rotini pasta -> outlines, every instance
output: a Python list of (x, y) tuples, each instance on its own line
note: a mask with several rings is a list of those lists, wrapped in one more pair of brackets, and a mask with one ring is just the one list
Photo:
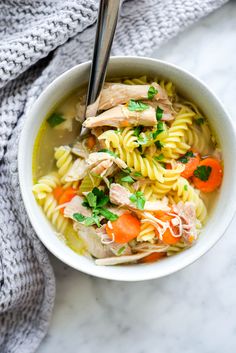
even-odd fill
[[(137, 78), (120, 79), (105, 85), (100, 97), (97, 114), (92, 113), (91, 106), (87, 111), (87, 116), (91, 110), (91, 116), (82, 124), (91, 130), (82, 142), (77, 136), (80, 126), (70, 133), (61, 125), (59, 138), (63, 141), (68, 141), (68, 145), (55, 147), (54, 160), (50, 162), (52, 171), (41, 178), (41, 173), (51, 169), (40, 164), (35, 170), (40, 170), (40, 175), (33, 175), (37, 182), (33, 187), (33, 192), (45, 215), (68, 246), (79, 254), (84, 254), (84, 248), (91, 259), (95, 258), (97, 265), (116, 265), (128, 262), (134, 263), (154, 261), (177, 254), (191, 247), (197, 240), (202, 227), (206, 223), (208, 212), (222, 181), (223, 169), (221, 162), (221, 151), (206, 119), (196, 105), (182, 98), (171, 81), (158, 78), (150, 78), (145, 75)], [(47, 143), (48, 135), (56, 140), (54, 146), (58, 146), (58, 130), (50, 126), (47, 136), (40, 143), (40, 152)], [(79, 102), (76, 94), (70, 102)], [(72, 126), (77, 125), (76, 121), (71, 121)], [(213, 194), (208, 199), (208, 193)]]
[(32, 189), (37, 200), (41, 200), (45, 198), (49, 192), (50, 194), (54, 188), (60, 185), (60, 181), (59, 177), (57, 173), (51, 173), (49, 174), (44, 176), (40, 178), (36, 184), (34, 185)]

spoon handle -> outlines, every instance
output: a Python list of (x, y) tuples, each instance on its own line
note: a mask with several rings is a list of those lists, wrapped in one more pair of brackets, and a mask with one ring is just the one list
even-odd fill
[[(90, 71), (90, 75), (86, 103), (86, 112), (89, 105), (95, 104), (101, 92), (104, 82), (109, 58), (116, 27), (117, 23), (120, 5), (120, 0), (100, 0), (100, 4), (99, 8), (97, 24), (95, 41), (93, 53), (93, 57)], [(84, 135), (87, 129), (82, 129), (81, 134)]]

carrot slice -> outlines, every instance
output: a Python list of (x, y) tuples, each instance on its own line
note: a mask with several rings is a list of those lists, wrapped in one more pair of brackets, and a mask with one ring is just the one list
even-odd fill
[[(179, 227), (177, 226), (173, 226), (171, 223), (171, 221), (175, 216), (170, 215), (163, 211), (156, 211), (155, 213), (155, 217), (159, 219), (164, 222), (165, 222), (169, 221), (170, 223), (171, 228), (174, 234), (178, 234), (179, 230)], [(173, 236), (170, 229), (168, 227), (164, 233), (163, 233), (162, 237), (163, 237), (162, 239), (165, 244), (172, 245), (178, 243), (181, 238), (181, 236), (177, 237)], [(157, 235), (158, 237), (158, 234)]]
[(92, 150), (96, 143), (96, 139), (95, 136), (91, 135), (87, 138), (86, 144), (87, 142), (87, 147), (91, 150)]
[(192, 157), (188, 157), (188, 160), (186, 164), (183, 165), (185, 165), (185, 169), (184, 170), (181, 174), (181, 176), (187, 179), (193, 176), (195, 170), (198, 166), (200, 162), (200, 157), (198, 153), (194, 153), (194, 156)]
[(154, 252), (150, 254), (138, 261), (141, 263), (147, 263), (154, 262), (166, 256), (166, 253), (162, 252)]
[[(70, 202), (74, 196), (76, 196), (77, 193), (75, 189), (71, 187), (69, 187), (65, 189), (64, 190), (60, 197), (58, 201), (58, 204), (61, 205), (65, 203)], [(60, 211), (63, 215), (64, 213), (64, 208), (62, 208), (61, 207)]]
[(63, 188), (59, 186), (60, 187), (56, 187), (53, 191), (53, 195), (57, 201), (58, 203), (59, 198), (60, 198), (64, 191), (64, 190)]
[(140, 232), (140, 222), (137, 218), (132, 215), (128, 213), (124, 213), (126, 214), (121, 215), (117, 220), (110, 223), (110, 221), (106, 226), (106, 231), (108, 235), (112, 240), (114, 236), (114, 238), (115, 242), (120, 243), (126, 243), (130, 241), (138, 236)]
[[(195, 187), (205, 193), (212, 192), (218, 188), (221, 185), (223, 176), (223, 169), (219, 161), (213, 158), (210, 157), (203, 160), (199, 163), (199, 167), (210, 167), (210, 173), (207, 180), (202, 180), (198, 177), (194, 171), (193, 182), (195, 186)], [(197, 168), (196, 171), (198, 170)]]

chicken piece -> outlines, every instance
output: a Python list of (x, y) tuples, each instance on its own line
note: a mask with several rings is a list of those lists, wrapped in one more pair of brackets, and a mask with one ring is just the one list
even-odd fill
[(113, 166), (113, 161), (108, 159), (108, 160), (101, 161), (100, 163), (91, 170), (91, 173), (101, 176), (101, 177), (110, 175), (109, 171), (113, 172), (113, 169), (110, 168)]
[(131, 99), (137, 100), (144, 99), (148, 99), (148, 91), (151, 86), (155, 87), (158, 91), (154, 98), (156, 100), (169, 101), (168, 96), (164, 89), (159, 85), (155, 82), (151, 83), (153, 84), (147, 85), (129, 85), (117, 83), (106, 83), (100, 97), (99, 105), (98, 110), (106, 110), (116, 106), (120, 104), (125, 104)]
[(125, 106), (120, 105), (106, 111), (101, 114), (97, 116), (87, 118), (83, 124), (83, 126), (87, 128), (91, 128), (103, 126), (108, 126), (120, 128), (123, 127), (143, 125), (144, 126), (155, 126), (157, 122), (156, 119), (156, 112), (153, 107), (149, 106), (149, 108), (140, 112), (136, 111), (131, 111)]
[(65, 177), (65, 181), (68, 182), (76, 181), (79, 180), (83, 179), (86, 175), (88, 168), (88, 166), (85, 160), (80, 158), (79, 158), (75, 160), (72, 165)]
[[(132, 195), (129, 190), (119, 184), (113, 183), (110, 187), (110, 201), (115, 204), (123, 207), (127, 207), (132, 209), (134, 210), (138, 210), (138, 209), (134, 203), (130, 201), (130, 196)], [(156, 211), (158, 210), (169, 211), (170, 209), (167, 204), (168, 200), (159, 200), (155, 201), (146, 201), (144, 207), (143, 211)]]
[(197, 239), (198, 233), (196, 225), (197, 225), (196, 213), (195, 206), (192, 202), (188, 202), (184, 203), (182, 201), (175, 205), (173, 207), (173, 211), (177, 213), (180, 218), (182, 219), (183, 225), (183, 239), (186, 241), (191, 243)]
[(83, 206), (82, 204), (84, 201), (84, 199), (83, 198), (79, 196), (75, 196), (71, 201), (67, 203), (65, 208), (64, 211), (64, 216), (69, 218), (74, 219), (73, 216), (75, 213), (79, 213), (86, 217), (90, 217), (92, 214), (91, 210)]
[(86, 246), (88, 251), (90, 254), (98, 259), (102, 258), (106, 258), (112, 256), (113, 256), (113, 254), (110, 249), (108, 245), (102, 244), (100, 239), (95, 230), (95, 228), (91, 227), (84, 226), (83, 224), (79, 223), (75, 223), (74, 228), (78, 233), (79, 237), (83, 240)]
[(85, 159), (87, 158), (89, 154), (84, 142), (86, 141), (84, 139), (83, 143), (79, 142), (76, 142), (73, 146), (71, 150), (71, 152), (77, 156)]
[(94, 167), (95, 166), (100, 162), (105, 160), (109, 160), (114, 162), (120, 169), (126, 169), (127, 167), (126, 163), (119, 158), (108, 153), (104, 152), (94, 152), (90, 154), (88, 159), (86, 161), (90, 168)]
[(104, 266), (113, 265), (117, 265), (127, 263), (135, 262), (151, 254), (151, 250), (150, 252), (144, 252), (136, 254), (131, 255), (121, 256), (112, 257), (102, 258), (95, 260), (95, 264), (98, 265)]

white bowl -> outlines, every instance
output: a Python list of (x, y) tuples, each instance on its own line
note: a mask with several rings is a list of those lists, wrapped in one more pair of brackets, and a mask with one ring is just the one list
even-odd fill
[(182, 253), (155, 263), (134, 265), (128, 265), (105, 267), (96, 266), (93, 261), (77, 254), (57, 238), (53, 229), (35, 200), (32, 191), (32, 152), (36, 136), (43, 120), (52, 107), (71, 91), (87, 82), (90, 63), (87, 62), (74, 67), (63, 74), (51, 83), (43, 92), (32, 107), (27, 117), (20, 139), (18, 161), (20, 185), (23, 198), (28, 215), (33, 226), (41, 241), (55, 256), (68, 265), (85, 273), (99, 277), (116, 280), (133, 281), (144, 280), (162, 277), (181, 269), (193, 262), (209, 250), (219, 239), (225, 231), (233, 217), (236, 207), (236, 164), (234, 159), (236, 154), (236, 141), (234, 127), (232, 121), (219, 100), (209, 89), (205, 84), (189, 73), (171, 64), (157, 60), (139, 57), (114, 57), (110, 60), (108, 75), (113, 77), (126, 76), (134, 76), (138, 77), (145, 74), (152, 78), (156, 76), (170, 79), (177, 87), (178, 91), (198, 105), (207, 117), (213, 127), (222, 148), (224, 164), (224, 178), (219, 194), (218, 201), (196, 245)]

